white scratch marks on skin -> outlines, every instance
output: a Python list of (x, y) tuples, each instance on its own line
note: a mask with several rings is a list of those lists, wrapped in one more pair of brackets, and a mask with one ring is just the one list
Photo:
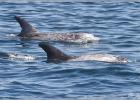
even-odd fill
[(127, 63), (128, 62), (127, 58), (122, 57), (120, 56), (108, 54), (87, 54), (89, 55), (84, 55), (80, 56), (75, 59), (71, 59), (70, 61), (93, 61), (91, 60), (99, 61), (108, 62), (121, 63)]
[(68, 42), (81, 43), (86, 43), (90, 42), (99, 41), (100, 39), (99, 38), (94, 36), (93, 34), (85, 33), (48, 33), (44, 34), (39, 34), (39, 36), (35, 36), (31, 38), (34, 39), (41, 40), (56, 41)]

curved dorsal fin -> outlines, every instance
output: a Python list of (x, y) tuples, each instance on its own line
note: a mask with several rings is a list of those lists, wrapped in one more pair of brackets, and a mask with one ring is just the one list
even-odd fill
[(46, 42), (41, 42), (40, 44), (39, 42), (39, 46), (47, 53), (47, 59), (50, 60), (56, 60), (63, 61), (68, 60), (73, 58), (73, 57), (66, 54), (61, 51), (55, 47)]
[(25, 20), (18, 16), (15, 16), (16, 21), (19, 23), (22, 29), (20, 34), (17, 36), (26, 37), (30, 37), (38, 35), (37, 32), (36, 28), (34, 27)]

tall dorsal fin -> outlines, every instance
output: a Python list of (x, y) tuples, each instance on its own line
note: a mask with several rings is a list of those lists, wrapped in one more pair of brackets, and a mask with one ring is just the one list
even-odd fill
[(63, 61), (68, 60), (73, 58), (75, 58), (64, 53), (55, 47), (46, 42), (41, 42), (40, 44), (39, 42), (39, 46), (47, 53), (47, 59), (50, 60), (56, 60)]
[(19, 23), (22, 29), (20, 34), (17, 36), (26, 37), (30, 37), (38, 35), (37, 32), (36, 28), (34, 27), (30, 24), (24, 19), (20, 18), (22, 17), (16, 16), (15, 17), (16, 21)]

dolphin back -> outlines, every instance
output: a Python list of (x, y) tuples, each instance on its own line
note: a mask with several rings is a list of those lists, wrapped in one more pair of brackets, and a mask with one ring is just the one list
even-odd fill
[(47, 53), (47, 59), (50, 60), (54, 60), (65, 61), (73, 58), (73, 57), (66, 54), (61, 51), (55, 47), (46, 42), (42, 42), (38, 44), (40, 45), (39, 46)]
[(21, 33), (17, 36), (26, 37), (32, 37), (38, 35), (37, 33), (37, 29), (30, 24), (24, 19), (18, 16), (15, 16), (15, 20), (19, 23), (21, 28), (22, 28)]

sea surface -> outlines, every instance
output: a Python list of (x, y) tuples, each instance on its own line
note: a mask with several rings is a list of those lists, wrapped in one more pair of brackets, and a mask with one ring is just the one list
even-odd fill
[[(111, 1), (95, 2), (97, 1), (89, 2), (48, 2), (42, 1), (36, 2), (32, 1), (20, 2), (16, 0), (15, 2), (5, 1), (0, 2), (0, 100), (140, 100), (140, 2), (128, 1), (123, 2), (119, 1), (117, 2)], [(126, 64), (107, 63), (105, 62), (91, 61), (71, 62), (53, 63), (47, 62), (47, 56), (45, 52), (37, 44), (41, 41), (33, 40), (23, 40), (15, 36), (20, 33), (21, 28), (14, 18), (15, 14), (16, 15), (20, 16), (28, 21), (34, 26), (41, 32), (86, 32), (93, 34), (101, 39), (100, 41), (94, 43), (82, 44), (60, 43), (54, 42), (53, 45), (68, 54), (73, 55), (80, 55), (90, 53), (99, 53), (119, 55), (127, 58), (131, 61)], [(14, 53), (22, 57), (8, 57), (6, 56)], [(26, 57), (32, 58), (27, 60)]]

